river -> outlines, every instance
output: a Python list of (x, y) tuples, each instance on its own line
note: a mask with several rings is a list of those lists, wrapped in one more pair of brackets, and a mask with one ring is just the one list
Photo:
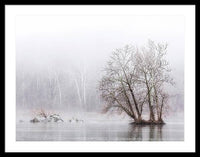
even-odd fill
[(42, 123), (18, 122), (16, 126), (16, 140), (19, 141), (184, 141), (184, 123), (167, 123), (161, 126), (160, 125), (156, 125), (138, 126), (127, 123), (122, 122), (104, 121), (91, 121), (93, 122), (81, 123), (74, 123), (72, 124), (67, 122), (55, 123), (56, 122), (50, 123)]

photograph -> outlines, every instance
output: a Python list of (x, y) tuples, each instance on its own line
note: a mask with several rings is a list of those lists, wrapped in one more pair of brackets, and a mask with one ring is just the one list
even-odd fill
[(184, 140), (184, 17), (180, 16), (149, 16), (117, 15), (113, 16), (107, 15), (88, 15), (52, 16), (16, 16), (16, 23), (16, 137), (16, 141), (180, 141)]

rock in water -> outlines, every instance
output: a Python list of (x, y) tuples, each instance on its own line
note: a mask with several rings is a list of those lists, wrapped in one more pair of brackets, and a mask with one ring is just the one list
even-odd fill
[(57, 122), (64, 122), (60, 117), (58, 114), (54, 114), (49, 116), (50, 121)]
[(51, 115), (46, 117), (42, 117), (40, 116), (36, 118), (36, 117), (33, 119), (29, 121), (35, 123), (38, 122), (45, 122), (43, 123), (50, 122), (64, 122), (60, 117), (58, 114), (53, 114)]
[(30, 122), (34, 123), (41, 122), (35, 117), (34, 119), (30, 120)]
[(84, 121), (83, 120), (72, 117), (72, 118), (68, 120), (70, 123), (83, 123)]

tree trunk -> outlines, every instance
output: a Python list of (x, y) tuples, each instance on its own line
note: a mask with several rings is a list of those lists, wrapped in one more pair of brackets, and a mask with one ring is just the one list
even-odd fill
[(164, 98), (162, 98), (161, 109), (160, 110), (159, 121), (163, 121), (162, 118), (162, 112), (164, 104)]
[(61, 107), (62, 101), (62, 95), (60, 85), (60, 83), (56, 72), (55, 71), (55, 75), (57, 83), (59, 94), (59, 103)]
[[(123, 89), (124, 94), (126, 98), (126, 100), (131, 111), (134, 116), (135, 114), (132, 107), (130, 100), (126, 92), (126, 90), (122, 81), (121, 79), (121, 82)], [(135, 117), (136, 119), (136, 116)]]
[(145, 80), (148, 94), (148, 100), (150, 115), (150, 119), (148, 120), (153, 121), (155, 121), (154, 113), (153, 112), (153, 108), (151, 102), (151, 91), (148, 84), (146, 74), (145, 75)]
[(128, 79), (125, 71), (123, 67), (121, 66), (126, 79), (126, 82), (128, 85), (129, 90), (133, 99), (136, 110), (138, 117), (138, 119), (141, 119), (141, 113), (140, 113), (138, 108), (138, 104), (136, 100), (132, 89)]
[(157, 118), (159, 121), (159, 109), (158, 98), (157, 91), (154, 85), (155, 100), (156, 104)]

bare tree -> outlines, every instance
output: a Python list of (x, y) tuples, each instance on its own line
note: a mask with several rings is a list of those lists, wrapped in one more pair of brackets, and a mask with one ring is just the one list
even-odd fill
[[(167, 49), (167, 44), (155, 44), (153, 41), (149, 40), (148, 45), (143, 47), (139, 49), (133, 46), (128, 46), (128, 45), (121, 49), (117, 49), (113, 52), (107, 65), (105, 69), (105, 74), (100, 82), (100, 89), (102, 96), (107, 103), (106, 111), (112, 108), (117, 108), (123, 111), (129, 115), (137, 123), (163, 123), (162, 116), (163, 111), (163, 107), (166, 101), (167, 97), (163, 87), (165, 83), (171, 83), (172, 81), (168, 72), (170, 72), (169, 66), (168, 62), (164, 59)], [(149, 120), (147, 121), (142, 118), (143, 108), (148, 104), (149, 112)]]

